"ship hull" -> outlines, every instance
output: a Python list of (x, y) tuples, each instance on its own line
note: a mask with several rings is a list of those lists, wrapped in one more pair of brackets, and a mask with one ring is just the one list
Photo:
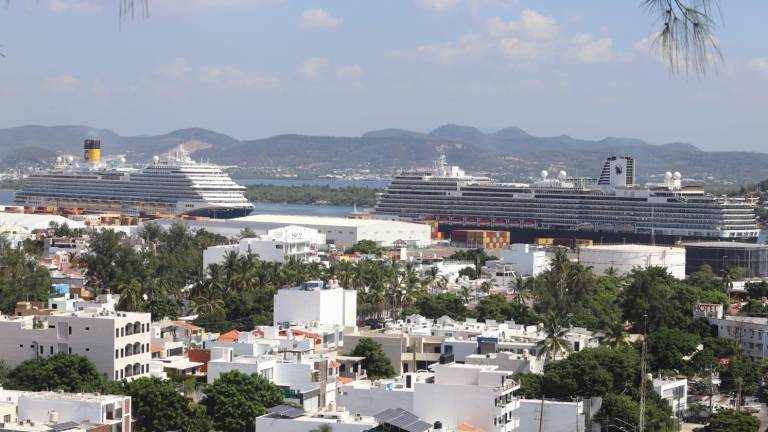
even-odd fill
[(194, 217), (206, 217), (214, 219), (232, 219), (246, 216), (252, 213), (253, 208), (201, 208), (185, 213), (186, 215)]
[(472, 230), (485, 229), (497, 231), (510, 231), (510, 242), (515, 243), (534, 243), (541, 238), (549, 238), (566, 240), (576, 244), (576, 240), (590, 240), (597, 244), (615, 244), (632, 243), (668, 245), (673, 245), (685, 241), (693, 241), (734, 240), (753, 243), (757, 241), (757, 237), (729, 238), (723, 238), (719, 239), (711, 237), (652, 234), (628, 232), (604, 231), (592, 231), (512, 227), (479, 227), (475, 225), (439, 225), (439, 231), (449, 236), (453, 230)]

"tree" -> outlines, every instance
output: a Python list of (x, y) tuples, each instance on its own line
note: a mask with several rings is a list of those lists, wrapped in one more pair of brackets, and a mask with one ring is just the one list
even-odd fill
[(346, 253), (359, 253), (365, 255), (380, 255), (382, 251), (380, 247), (378, 247), (374, 241), (370, 240), (360, 240), (351, 247), (346, 250)]
[(573, 353), (563, 360), (548, 362), (545, 367), (544, 376), (545, 396), (564, 399), (576, 396), (586, 397), (601, 396), (607, 393), (625, 394), (633, 392), (638, 386), (640, 357), (637, 351), (628, 345), (612, 348), (605, 347), (585, 349), (577, 353)]
[(518, 324), (530, 325), (538, 323), (539, 319), (532, 309), (526, 305), (515, 302), (508, 302), (504, 296), (498, 294), (494, 294), (485, 297), (479, 302), (474, 311), (474, 316), (480, 321), (493, 320), (500, 322), (511, 320)]
[(439, 318), (446, 315), (456, 320), (464, 320), (468, 314), (467, 308), (462, 298), (452, 293), (431, 294), (423, 293), (416, 298), (412, 305), (404, 310), (403, 315), (419, 314), (427, 318), (434, 319)]
[(46, 301), (51, 288), (51, 278), (48, 270), (38, 265), (32, 256), (22, 250), (12, 249), (7, 241), (0, 239), (0, 308), (4, 313), (12, 314), (18, 301)]
[(567, 329), (563, 327), (561, 320), (555, 313), (551, 312), (544, 318), (544, 331), (546, 335), (544, 339), (538, 343), (541, 349), (541, 353), (549, 360), (556, 358), (559, 354), (571, 352), (571, 347), (569, 343), (565, 338), (565, 334), (567, 333)]
[(704, 74), (708, 67), (712, 66), (713, 60), (722, 60), (722, 56), (716, 36), (717, 22), (714, 17), (719, 10), (719, 0), (644, 0), (643, 5), (649, 12), (656, 17), (661, 27), (655, 36), (654, 47), (662, 56), (673, 72), (683, 70), (687, 73), (692, 71), (698, 74)]
[(709, 417), (708, 425), (703, 430), (707, 432), (758, 432), (760, 425), (759, 420), (751, 414), (746, 412), (727, 409), (718, 412)]
[(664, 328), (656, 331), (648, 335), (648, 347), (649, 363), (652, 370), (680, 370), (686, 365), (683, 357), (691, 355), (696, 351), (697, 347), (701, 342), (700, 336), (681, 330)]
[(459, 277), (466, 276), (468, 279), (473, 280), (478, 278), (479, 274), (474, 267), (469, 267), (469, 266), (462, 269), (458, 272)]
[(373, 380), (378, 379), (391, 377), (395, 375), (395, 371), (390, 360), (383, 351), (380, 344), (369, 338), (361, 338), (352, 352), (351, 355), (365, 358), (362, 363), (363, 369), (365, 369), (369, 378)]
[(220, 431), (247, 432), (254, 430), (256, 417), (264, 415), (268, 409), (283, 402), (283, 394), (282, 390), (258, 374), (245, 374), (238, 371), (231, 371), (220, 375), (215, 382), (204, 389), (205, 396), (201, 403), (205, 408), (208, 416), (212, 421), (215, 429)]
[(514, 375), (513, 379), (520, 384), (520, 390), (514, 394), (524, 399), (541, 399), (542, 383), (543, 376), (531, 373), (519, 373)]
[[(639, 402), (629, 395), (620, 395), (612, 393), (605, 396), (600, 410), (598, 414), (597, 419), (602, 425), (610, 430), (616, 429), (610, 426), (618, 426), (619, 430), (626, 430), (628, 424), (636, 427), (638, 421), (640, 410)], [(654, 392), (649, 392), (646, 397), (645, 422), (647, 430), (666, 431), (672, 431), (672, 413), (671, 408), (667, 402), (658, 398)]]
[(181, 395), (174, 385), (168, 381), (163, 381), (157, 378), (149, 378), (143, 377), (124, 384), (124, 393), (132, 398), (132, 413), (136, 423), (137, 432), (167, 431), (174, 430), (182, 432), (207, 432), (211, 430), (211, 423), (205, 414), (204, 408), (195, 404)]
[(103, 392), (111, 387), (104, 375), (98, 372), (94, 364), (87, 358), (79, 355), (61, 354), (56, 354), (47, 358), (38, 358), (23, 362), (8, 375), (8, 387), (13, 389), (34, 391), (55, 390), (61, 390), (67, 392)]

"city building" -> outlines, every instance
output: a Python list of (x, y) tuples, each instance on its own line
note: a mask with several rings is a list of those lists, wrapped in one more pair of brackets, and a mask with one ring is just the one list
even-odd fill
[(539, 432), (541, 423), (541, 430), (549, 432), (586, 432), (591, 431), (592, 417), (591, 412), (592, 404), (590, 399), (571, 402), (545, 400), (543, 404), (541, 400), (521, 399), (519, 409), (514, 413), (520, 420), (519, 432)]
[(515, 373), (526, 373), (543, 374), (545, 359), (542, 357), (538, 357), (527, 354), (520, 354), (509, 352), (497, 352), (499, 353), (477, 354), (466, 355), (464, 362), (467, 364), (486, 365), (493, 365), (497, 366), (499, 370), (508, 371)]
[(764, 359), (768, 350), (768, 318), (760, 317), (728, 316), (724, 316), (721, 318), (708, 318), (709, 323), (716, 327), (718, 337), (728, 338), (737, 341), (742, 347), (745, 354), (754, 360), (759, 360)]
[(393, 380), (371, 381), (356, 381), (343, 385), (341, 391), (337, 397), (337, 405), (346, 407), (353, 414), (373, 416), (385, 409), (400, 409), (411, 412), (425, 422), (432, 424), (439, 422), (444, 428), (473, 427), (477, 430), (492, 432), (508, 432), (518, 430), (519, 420), (516, 416), (516, 411), (519, 407), (519, 400), (512, 394), (519, 389), (519, 384), (514, 381), (510, 372), (500, 371), (494, 366), (471, 365), (451, 363), (431, 366), (432, 372), (424, 373), (407, 373)]
[[(507, 248), (499, 250), (498, 255), (499, 263), (510, 264), (520, 276), (538, 276), (549, 268), (551, 260), (544, 248), (536, 245), (519, 243), (514, 243)], [(489, 266), (496, 264), (496, 261), (490, 261), (485, 264)]]
[(83, 424), (104, 426), (95, 430), (99, 431), (122, 432), (130, 432), (132, 428), (131, 401), (130, 396), (93, 394), (85, 393), (40, 392), (16, 391), (0, 388), (0, 400), (16, 407), (15, 418), (4, 416), (3, 420), (5, 424), (0, 430), (25, 430), (23, 429), (6, 429), (12, 425), (8, 422), (23, 422), (29, 426), (33, 426), (37, 423), (41, 426), (50, 426), (50, 428), (34, 429), (30, 430), (66, 430), (53, 426), (75, 423), (69, 427)]
[(680, 379), (668, 378), (655, 378), (652, 383), (654, 391), (664, 400), (668, 402), (675, 416), (682, 417), (686, 412), (687, 408), (688, 386), (688, 381), (684, 378)]
[(327, 243), (334, 244), (339, 247), (348, 247), (362, 240), (369, 240), (384, 248), (399, 245), (419, 247), (425, 247), (431, 245), (431, 227), (426, 224), (377, 219), (360, 219), (333, 217), (325, 217), (290, 215), (277, 215), (261, 214), (234, 219), (238, 221), (247, 222), (251, 224), (252, 229), (268, 229), (281, 227), (287, 225), (296, 225), (314, 229), (325, 235)]
[(326, 326), (355, 327), (357, 317), (357, 291), (340, 287), (337, 282), (332, 280), (327, 283), (318, 280), (305, 282), (300, 286), (278, 290), (274, 296), (274, 326), (289, 324), (305, 325), (315, 323)]
[(96, 308), (91, 308), (86, 310), (63, 314), (46, 315), (6, 316), (0, 317), (0, 359), (13, 368), (24, 361), (42, 357), (48, 357), (58, 353), (77, 354), (87, 357), (95, 364), (97, 370), (112, 380), (131, 379), (142, 376), (148, 376), (150, 359), (150, 322), (150, 313), (117, 312)]
[(310, 259), (316, 252), (316, 247), (325, 245), (325, 235), (314, 229), (297, 226), (286, 226), (268, 230), (265, 233), (252, 238), (244, 238), (234, 245), (220, 245), (207, 248), (203, 254), (203, 266), (206, 270), (211, 263), (220, 264), (224, 262), (227, 253), (233, 252), (239, 255), (253, 254), (263, 261), (283, 263), (291, 259), (296, 259), (303, 261)]
[(667, 268), (668, 272), (677, 279), (684, 279), (686, 274), (686, 248), (631, 244), (622, 244), (618, 245), (601, 245), (585, 246), (578, 249), (578, 260), (584, 266), (591, 267), (593, 272), (598, 275), (604, 275), (612, 270), (617, 275), (626, 275), (634, 269), (642, 269), (654, 266)]
[(279, 405), (269, 409), (267, 414), (256, 418), (255, 432), (306, 432), (317, 431), (323, 425), (329, 426), (333, 432), (363, 432), (372, 430), (380, 423), (373, 417), (367, 416), (353, 415), (341, 407), (320, 411), (309, 412), (286, 405)]
[(702, 265), (708, 265), (716, 275), (720, 275), (725, 267), (737, 267), (746, 269), (749, 277), (768, 277), (768, 245), (751, 243), (722, 241), (714, 241), (712, 242), (693, 242), (684, 244), (686, 251), (686, 274), (691, 274), (701, 269)]

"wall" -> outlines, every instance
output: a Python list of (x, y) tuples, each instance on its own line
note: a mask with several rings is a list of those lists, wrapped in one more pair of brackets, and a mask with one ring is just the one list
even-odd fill
[(297, 323), (310, 323), (316, 321), (325, 325), (354, 326), (356, 318), (356, 292), (339, 288), (315, 290), (291, 289), (278, 290), (274, 297), (274, 325), (284, 322)]
[(594, 273), (598, 275), (605, 275), (611, 267), (619, 274), (623, 275), (629, 273), (635, 268), (645, 268), (651, 266), (658, 266), (665, 267), (676, 279), (685, 279), (686, 253), (684, 248), (670, 247), (640, 247), (633, 245), (627, 245), (627, 249), (615, 247), (602, 248), (598, 246), (581, 248), (579, 252), (579, 260), (581, 264), (592, 267)]
[[(550, 432), (585, 432), (585, 420), (581, 402), (563, 402), (545, 401), (544, 408), (543, 430)], [(539, 426), (541, 407), (541, 400), (521, 400), (519, 408), (515, 411), (514, 415), (520, 419), (520, 425), (519, 432), (539, 432)]]
[(401, 408), (409, 412), (413, 412), (414, 391), (408, 391), (396, 390), (388, 391), (384, 387), (368, 389), (357, 389), (349, 385), (345, 385), (337, 396), (336, 401), (338, 407), (343, 407), (352, 414), (360, 414), (366, 416), (373, 416), (389, 408)]
[(445, 385), (417, 383), (415, 391), (413, 414), (430, 423), (441, 421), (446, 428), (454, 428), (459, 424), (466, 422), (482, 430), (489, 431), (494, 430), (494, 419), (496, 414), (495, 397), (491, 388), (487, 388), (469, 385)]
[(256, 419), (256, 432), (309, 432), (315, 430), (319, 430), (320, 425), (327, 425), (331, 427), (333, 432), (361, 432), (369, 430), (374, 427), (374, 423), (364, 424), (359, 424), (341, 423), (334, 421), (321, 421), (303, 420), (297, 421), (289, 419), (285, 419), (266, 417), (260, 417)]

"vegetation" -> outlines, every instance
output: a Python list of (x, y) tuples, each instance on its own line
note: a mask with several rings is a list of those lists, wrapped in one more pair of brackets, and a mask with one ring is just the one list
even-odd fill
[(374, 241), (370, 240), (360, 240), (351, 247), (344, 252), (350, 254), (357, 253), (367, 255), (373, 255), (380, 256), (382, 252), (382, 248), (378, 247)]
[(215, 382), (204, 389), (205, 396), (201, 403), (206, 410), (208, 417), (212, 420), (215, 431), (249, 432), (254, 430), (256, 417), (264, 415), (267, 409), (283, 402), (283, 391), (258, 374), (247, 375), (237, 371), (231, 371), (220, 375)]
[(747, 412), (732, 410), (721, 410), (713, 415), (709, 418), (707, 427), (702, 430), (706, 432), (758, 432), (760, 425), (759, 419)]
[(365, 357), (362, 363), (362, 367), (366, 370), (368, 377), (372, 380), (391, 377), (395, 375), (395, 371), (390, 361), (383, 351), (381, 345), (369, 338), (361, 338), (351, 354), (353, 356)]
[(26, 249), (13, 249), (7, 241), (0, 239), (0, 309), (3, 313), (12, 314), (18, 301), (46, 301), (50, 292), (51, 280), (48, 270), (38, 265), (35, 260), (35, 256)]
[(54, 390), (61, 390), (67, 392), (107, 392), (114, 389), (113, 385), (100, 373), (96, 369), (92, 362), (88, 359), (78, 355), (56, 354), (46, 358), (41, 357), (23, 362), (9, 373), (5, 382), (5, 387), (12, 389), (35, 391)]
[(174, 430), (184, 432), (207, 432), (212, 429), (212, 425), (203, 407), (195, 404), (180, 394), (177, 388), (171, 382), (158, 379), (143, 377), (123, 384), (123, 393), (132, 397), (132, 413), (136, 423), (136, 431), (141, 432), (166, 431)]
[(245, 194), (249, 201), (298, 204), (324, 204), (340, 206), (351, 206), (356, 205), (364, 207), (373, 207), (376, 203), (376, 194), (383, 191), (381, 189), (358, 187), (333, 188), (329, 186), (314, 186), (310, 185), (290, 186), (264, 185), (248, 185)]

